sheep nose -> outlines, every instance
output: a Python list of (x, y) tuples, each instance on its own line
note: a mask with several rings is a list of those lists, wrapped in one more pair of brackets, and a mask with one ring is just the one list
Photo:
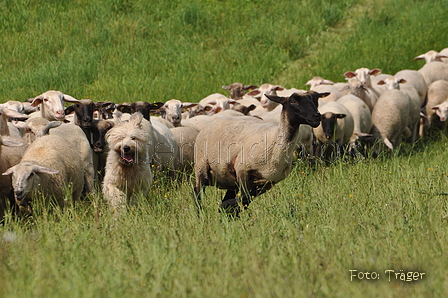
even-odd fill
[(24, 193), (23, 190), (18, 190), (14, 192), (16, 198), (20, 200), (21, 199), (22, 199)]
[(129, 152), (131, 148), (129, 147), (131, 146), (126, 145), (124, 146), (123, 147), (123, 151), (125, 152)]

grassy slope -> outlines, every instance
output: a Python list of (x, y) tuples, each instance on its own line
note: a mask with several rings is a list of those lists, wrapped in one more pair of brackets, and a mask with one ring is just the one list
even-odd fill
[[(7, 222), (0, 235), (0, 297), (121, 297), (125, 296), (258, 297), (336, 297), (385, 296), (444, 297), (447, 292), (445, 250), (447, 246), (446, 161), (448, 139), (443, 137), (421, 141), (413, 148), (405, 146), (397, 156), (349, 163), (339, 162), (329, 167), (319, 165), (313, 170), (301, 162), (288, 178), (254, 202), (240, 220), (231, 221), (216, 212), (222, 191), (208, 188), (202, 216), (198, 218), (191, 199), (192, 176), (177, 183), (158, 176), (150, 196), (124, 218), (116, 221), (102, 208), (97, 212), (89, 202), (68, 209), (63, 214), (42, 212), (35, 221)], [(314, 74), (338, 81), (342, 73), (362, 66), (382, 68), (385, 72), (393, 73), (402, 68), (419, 68), (411, 58), (428, 50), (446, 47), (446, 25), (442, 17), (447, 12), (441, 1), (383, 1), (374, 5), (369, 2), (346, 9), (351, 2), (303, 2), (305, 6), (295, 2), (280, 4), (276, 2), (168, 2), (150, 7), (145, 1), (116, 1), (76, 1), (71, 6), (62, 1), (26, 1), (0, 2), (1, 26), (0, 94), (4, 100), (32, 97), (50, 88), (58, 89), (79, 98), (91, 97), (96, 100), (132, 101), (139, 99), (167, 99), (173, 97), (192, 101), (213, 92), (221, 92), (220, 85), (238, 81), (249, 83), (278, 82), (288, 87), (300, 87)], [(388, 282), (384, 273), (388, 269), (418, 270), (427, 273), (423, 282)], [(350, 281), (349, 269), (378, 272), (381, 276), (379, 281)], [(413, 38), (395, 38), (404, 34)], [(56, 34), (60, 39), (47, 38)]]

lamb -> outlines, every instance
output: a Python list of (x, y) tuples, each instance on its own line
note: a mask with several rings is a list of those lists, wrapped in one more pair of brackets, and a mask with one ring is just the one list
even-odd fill
[(350, 113), (353, 119), (354, 125), (353, 132), (350, 138), (350, 144), (349, 151), (353, 154), (356, 147), (356, 143), (359, 138), (360, 137), (369, 135), (372, 125), (372, 119), (370, 110), (366, 103), (356, 96), (352, 94), (348, 94), (340, 98), (337, 102), (343, 105)]
[(294, 94), (289, 97), (267, 96), (270, 100), (278, 102), (283, 106), (280, 124), (276, 125), (253, 117), (224, 117), (216, 120), (207, 127), (200, 131), (196, 139), (195, 171), (196, 181), (194, 190), (196, 199), (199, 204), (202, 190), (206, 185), (213, 185), (228, 190), (220, 207), (237, 216), (240, 210), (238, 191), (241, 191), (241, 202), (243, 206), (247, 207), (253, 198), (263, 193), (288, 176), (292, 168), (292, 161), (295, 150), (295, 146), (299, 125), (308, 124), (316, 128), (320, 122), (320, 115), (317, 109), (317, 101), (319, 97), (328, 95), (328, 93), (319, 93), (311, 91), (304, 95)]
[(46, 135), (35, 140), (28, 148), (21, 159), (20, 163), (6, 170), (3, 175), (12, 175), (12, 183), (14, 190), (14, 195), (16, 202), (20, 209), (21, 213), (32, 213), (31, 202), (40, 196), (41, 192), (47, 199), (46, 203), (50, 203), (50, 198), (54, 198), (58, 205), (63, 209), (66, 199), (66, 192), (67, 188), (71, 187), (72, 200), (75, 201), (80, 199), (84, 186), (83, 172), (84, 172), (82, 157), (78, 154), (77, 149), (67, 142), (66, 138), (54, 135)]
[(124, 121), (119, 118), (117, 118), (114, 126), (106, 133), (106, 139), (110, 149), (107, 155), (105, 174), (102, 187), (104, 198), (111, 208), (119, 213), (126, 210), (126, 204), (133, 204), (137, 202), (139, 193), (146, 195), (152, 182), (152, 174), (148, 150), (150, 138), (149, 134), (144, 128), (142, 123), (143, 117), (142, 113), (136, 112), (130, 116), (129, 121)]
[(42, 117), (52, 121), (54, 120), (63, 121), (65, 117), (64, 106), (64, 102), (80, 103), (80, 101), (76, 99), (69, 95), (64, 94), (59, 91), (49, 90), (40, 95), (36, 97), (32, 100), (31, 105), (35, 107), (39, 105), (40, 110), (30, 114), (30, 117)]
[[(354, 128), (354, 120), (349, 110), (343, 105), (337, 102), (331, 101), (319, 107), (319, 111), (321, 115), (321, 124), (313, 129), (313, 130), (317, 143), (315, 155), (323, 154), (324, 159), (328, 159), (334, 153), (339, 155), (342, 148), (347, 144), (348, 144), (352, 136)], [(324, 144), (329, 144), (324, 153), (321, 151)]]
[[(361, 139), (368, 144), (375, 145), (373, 155), (375, 158), (379, 153), (385, 149), (384, 145), (391, 150), (391, 151), (401, 144), (402, 135), (408, 137), (412, 134), (407, 127), (408, 126), (409, 108), (409, 99), (404, 93), (396, 89), (392, 89), (386, 91), (381, 95), (376, 104), (372, 114), (372, 125), (371, 136), (367, 136), (359, 139)], [(382, 142), (377, 142), (379, 140)]]
[[(409, 101), (409, 114), (407, 118), (408, 122), (407, 126), (408, 126), (411, 132), (411, 137), (410, 142), (413, 143), (417, 140), (419, 128), (420, 118), (421, 100), (420, 96), (416, 90), (413, 85), (408, 85), (406, 79), (400, 79), (393, 77), (387, 78), (383, 81), (378, 82), (378, 84), (386, 85), (387, 90), (394, 89), (399, 90), (404, 93), (407, 97)], [(407, 76), (410, 77), (412, 80), (412, 76)]]
[(428, 99), (425, 110), (426, 117), (425, 130), (425, 134), (428, 134), (431, 128), (434, 127), (441, 129), (445, 126), (443, 122), (439, 122), (441, 121), (439, 114), (443, 112), (443, 105), (441, 105), (448, 97), (448, 81), (444, 80), (438, 80), (429, 85), (427, 95)]

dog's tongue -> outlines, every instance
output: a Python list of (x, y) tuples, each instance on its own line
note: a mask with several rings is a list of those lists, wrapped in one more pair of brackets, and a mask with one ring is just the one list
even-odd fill
[(123, 153), (122, 155), (122, 159), (127, 163), (132, 163), (134, 161), (133, 154), (131, 153)]

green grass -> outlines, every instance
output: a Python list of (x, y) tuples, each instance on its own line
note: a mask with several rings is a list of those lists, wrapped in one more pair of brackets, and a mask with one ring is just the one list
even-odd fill
[[(395, 155), (349, 161), (345, 159), (326, 165), (317, 162), (311, 169), (305, 161), (298, 161), (289, 177), (254, 201), (238, 220), (229, 219), (217, 210), (224, 191), (210, 187), (206, 189), (202, 212), (199, 217), (192, 197), (193, 175), (175, 181), (157, 174), (152, 192), (122, 218), (114, 219), (100, 196), (68, 207), (62, 212), (57, 209), (37, 209), (34, 218), (21, 220), (8, 217), (0, 230), (0, 297), (373, 297), (445, 297), (448, 292), (446, 251), (448, 222), (447, 179), (448, 138), (443, 135), (421, 140), (413, 147), (405, 143)], [(118, 102), (142, 100), (163, 101), (173, 98), (195, 102), (211, 93), (224, 92), (220, 87), (237, 81), (247, 84), (277, 83), (289, 87), (303, 88), (306, 81), (316, 75), (341, 82), (343, 72), (361, 67), (380, 68), (386, 73), (394, 73), (403, 68), (417, 69), (423, 64), (411, 59), (431, 49), (439, 50), (448, 46), (448, 24), (443, 21), (448, 11), (445, 1), (323, 1), (213, 1), (141, 1), (121, 0), (76, 1), (0, 0), (0, 101), (21, 100), (38, 95), (49, 89), (60, 90), (75, 97)], [(384, 270), (425, 272), (423, 280), (414, 282), (388, 281)], [(380, 281), (350, 280), (350, 270), (378, 272)]]

